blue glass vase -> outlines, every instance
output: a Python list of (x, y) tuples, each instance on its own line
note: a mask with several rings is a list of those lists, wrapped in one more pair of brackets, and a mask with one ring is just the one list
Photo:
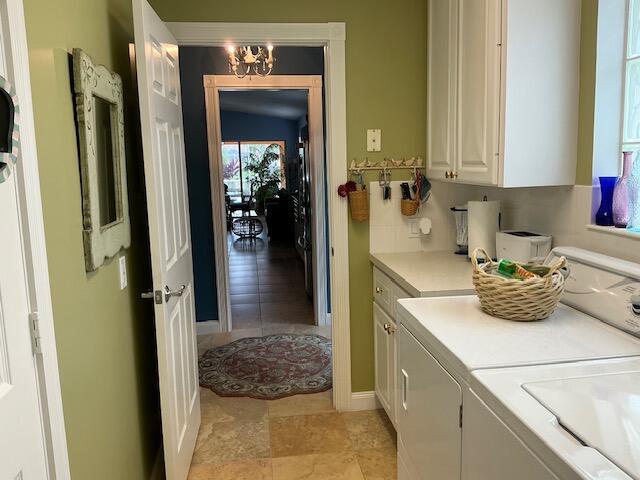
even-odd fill
[(636, 156), (631, 172), (628, 183), (629, 207), (629, 219), (627, 225), (628, 230), (640, 233), (640, 156)]
[(600, 206), (596, 214), (595, 220), (597, 225), (606, 226), (614, 226), (613, 215), (613, 191), (618, 177), (599, 177), (601, 194), (601, 201)]

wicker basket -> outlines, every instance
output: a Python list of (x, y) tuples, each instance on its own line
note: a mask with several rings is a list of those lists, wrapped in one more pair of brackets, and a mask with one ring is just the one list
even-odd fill
[(401, 204), (400, 202), (401, 209), (401, 213), (406, 216), (412, 216), (416, 214), (420, 205), (420, 200), (405, 199), (401, 199)]
[[(555, 310), (564, 290), (565, 279), (560, 270), (567, 264), (563, 256), (550, 265), (550, 272), (547, 276), (521, 280), (503, 278), (489, 274), (488, 271), (497, 268), (498, 264), (490, 260), (490, 256), (482, 249), (476, 249), (472, 254), (471, 259), (473, 267), (473, 283), (481, 304), (481, 308), (488, 314), (505, 319), (517, 321), (533, 321), (545, 319)], [(478, 265), (478, 255), (489, 260), (482, 264)]]
[(369, 205), (368, 194), (367, 190), (359, 190), (357, 191), (349, 192), (348, 196), (349, 200), (349, 204), (352, 220), (360, 222), (367, 221), (369, 218)]

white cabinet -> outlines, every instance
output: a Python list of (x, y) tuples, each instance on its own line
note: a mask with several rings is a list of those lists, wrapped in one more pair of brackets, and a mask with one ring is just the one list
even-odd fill
[(398, 452), (403, 471), (402, 476), (414, 480), (459, 480), (461, 469), (461, 430), (460, 419), (462, 396), (460, 385), (429, 353), (404, 326), (400, 325), (398, 331), (398, 360), (397, 379), (398, 385), (397, 426), (400, 448)]
[(427, 125), (429, 126), (427, 152), (429, 175), (435, 178), (444, 178), (446, 173), (454, 170), (453, 155), (453, 142), (455, 98), (454, 94), (456, 30), (455, 23), (458, 0), (430, 0), (429, 9), (428, 45), (434, 45), (434, 48), (428, 48), (428, 110)]
[(375, 380), (375, 390), (376, 396), (395, 427), (396, 423), (396, 396), (397, 338), (397, 327), (396, 312), (398, 299), (412, 297), (384, 273), (374, 266), (373, 275), (373, 295), (374, 299), (373, 310), (374, 332)]
[(375, 356), (375, 391), (378, 399), (395, 426), (395, 375), (396, 341), (396, 323), (383, 311), (381, 307), (374, 303), (374, 334)]
[(428, 61), (427, 174), (430, 178), (463, 183), (518, 187), (558, 185), (572, 185), (576, 179), (579, 74), (580, 0), (429, 0), (428, 23)]

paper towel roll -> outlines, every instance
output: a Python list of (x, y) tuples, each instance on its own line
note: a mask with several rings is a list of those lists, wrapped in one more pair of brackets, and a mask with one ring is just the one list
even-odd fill
[(468, 201), (468, 241), (469, 247), (468, 252), (470, 256), (476, 248), (484, 248), (492, 258), (496, 258), (496, 234), (500, 228), (499, 224), (500, 220), (500, 201)]

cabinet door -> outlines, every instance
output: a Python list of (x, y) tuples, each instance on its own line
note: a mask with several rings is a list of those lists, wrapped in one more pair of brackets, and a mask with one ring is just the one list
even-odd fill
[(498, 184), (500, 115), (500, 44), (502, 19), (501, 0), (458, 0), (458, 25), (457, 88), (456, 141), (456, 160), (455, 171), (459, 181), (473, 183)]
[(455, 85), (456, 51), (456, 20), (457, 0), (430, 0), (428, 8), (428, 86), (427, 151), (427, 160), (428, 176), (435, 178), (445, 178), (445, 173), (453, 170), (454, 154), (453, 150), (454, 144)]
[(393, 324), (390, 318), (375, 302), (373, 306), (374, 328), (374, 343), (375, 365), (375, 392), (380, 402), (392, 421), (394, 421), (391, 399), (391, 394), (393, 391), (393, 379), (390, 374), (391, 342), (390, 336), (385, 327)]
[(398, 433), (404, 449), (404, 460), (407, 469), (417, 475), (415, 480), (460, 480), (461, 441), (460, 412), (462, 397), (460, 386), (402, 324), (398, 331), (398, 359), (397, 380), (398, 384), (397, 413)]

